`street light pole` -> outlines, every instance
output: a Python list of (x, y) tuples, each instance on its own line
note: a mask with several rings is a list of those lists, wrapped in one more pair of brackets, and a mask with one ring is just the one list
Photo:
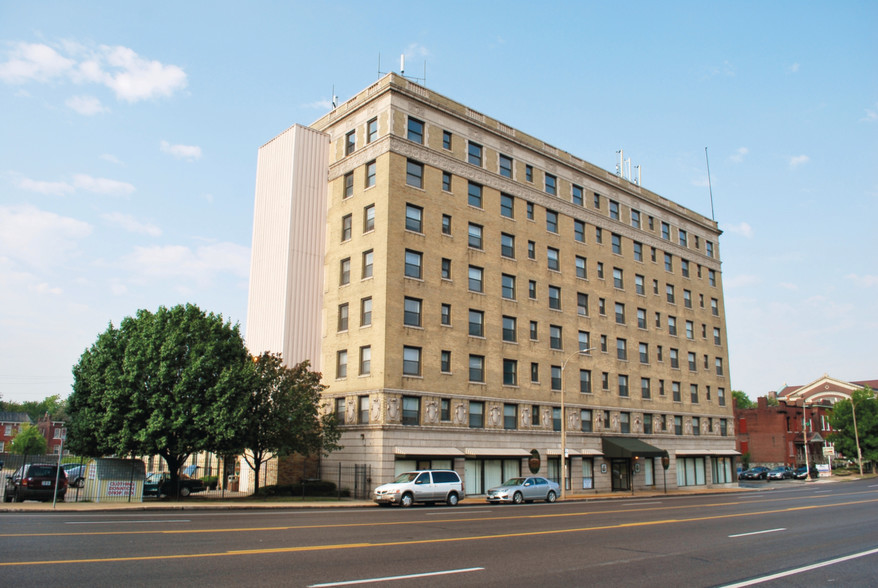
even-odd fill
[(863, 473), (862, 458), (861, 454), (861, 450), (859, 442), (855, 410), (855, 405), (854, 400), (852, 394), (851, 399), (853, 422), (857, 452), (859, 469), (860, 476), (862, 479)]
[(561, 494), (561, 500), (566, 500), (567, 464), (566, 427), (565, 400), (565, 389), (564, 370), (569, 360), (578, 355), (586, 354), (595, 348), (589, 348), (587, 349), (580, 349), (566, 357), (561, 366), (561, 461), (562, 461), (560, 490)]
[(807, 404), (803, 398), (803, 437), (804, 447), (806, 466), (806, 473), (805, 482), (810, 478), (810, 467), (808, 445), (807, 433), (807, 429), (806, 410)]

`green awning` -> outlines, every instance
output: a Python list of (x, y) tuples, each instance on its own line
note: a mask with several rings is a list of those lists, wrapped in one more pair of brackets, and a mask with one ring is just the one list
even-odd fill
[(605, 457), (612, 458), (651, 457), (653, 458), (665, 456), (665, 450), (660, 449), (635, 438), (619, 437), (602, 437), (603, 452)]

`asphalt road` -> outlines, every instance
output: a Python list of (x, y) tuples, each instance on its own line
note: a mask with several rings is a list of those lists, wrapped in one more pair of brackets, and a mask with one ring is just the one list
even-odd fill
[(454, 507), (289, 509), (264, 511), (177, 511), (12, 513), (0, 514), (0, 586), (331, 586), (372, 584), (382, 586), (646, 586), (878, 586), (878, 480), (829, 484), (775, 484), (762, 491), (728, 494), (502, 506), (471, 504)]

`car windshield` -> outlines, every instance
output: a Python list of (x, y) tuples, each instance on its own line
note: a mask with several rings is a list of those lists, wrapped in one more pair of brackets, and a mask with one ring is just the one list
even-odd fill
[(56, 468), (53, 466), (32, 466), (28, 472), (28, 476), (33, 477), (54, 477)]
[(160, 482), (162, 479), (162, 474), (160, 473), (152, 473), (147, 476), (146, 480), (147, 482), (156, 483)]
[(394, 483), (405, 483), (413, 481), (418, 476), (419, 472), (407, 472), (399, 475), (394, 481)]
[(504, 482), (503, 486), (516, 486), (524, 484), (525, 478), (512, 478)]

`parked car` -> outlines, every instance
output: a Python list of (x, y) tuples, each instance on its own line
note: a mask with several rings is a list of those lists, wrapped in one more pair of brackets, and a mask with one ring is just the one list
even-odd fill
[(762, 466), (757, 466), (749, 469), (743, 472), (739, 475), (739, 479), (746, 480), (750, 479), (754, 480), (763, 479), (767, 479), (769, 470), (769, 468)]
[(560, 485), (543, 477), (532, 477), (511, 478), (498, 487), (491, 488), (487, 491), (486, 500), (491, 503), (498, 502), (511, 502), (517, 504), (524, 502), (530, 503), (536, 500), (544, 500), (550, 503), (554, 502), (560, 492)]
[(397, 504), (403, 507), (410, 507), (414, 502), (425, 503), (445, 502), (448, 506), (456, 506), (465, 496), (463, 483), (457, 472), (450, 470), (419, 470), (400, 474), (393, 482), (378, 486), (373, 492), (373, 501), (382, 506)]
[(66, 464), (62, 464), (62, 467), (67, 475), (69, 487), (78, 488), (83, 488), (88, 466), (87, 464), (71, 463)]
[[(805, 480), (809, 477), (809, 469), (805, 466), (800, 466), (794, 470), (794, 479)], [(813, 465), (811, 465), (810, 470), (810, 477), (816, 479), (819, 475), (817, 468)]]
[(187, 478), (183, 477), (178, 478), (178, 487), (173, 483), (169, 473), (153, 473), (148, 475), (144, 482), (143, 493), (143, 497), (148, 497), (177, 496), (179, 486), (179, 496), (183, 497), (187, 497), (193, 493), (205, 491), (206, 487), (200, 479)]
[(24, 465), (16, 470), (11, 476), (7, 476), (6, 481), (4, 500), (8, 502), (21, 502), (25, 500), (33, 500), (50, 501), (56, 498), (56, 478), (57, 480), (57, 500), (63, 501), (67, 490), (67, 477), (63, 469), (59, 470), (56, 464), (37, 464)]
[(788, 466), (779, 466), (770, 470), (767, 475), (767, 479), (772, 480), (778, 480), (789, 479), (793, 477), (793, 469)]

